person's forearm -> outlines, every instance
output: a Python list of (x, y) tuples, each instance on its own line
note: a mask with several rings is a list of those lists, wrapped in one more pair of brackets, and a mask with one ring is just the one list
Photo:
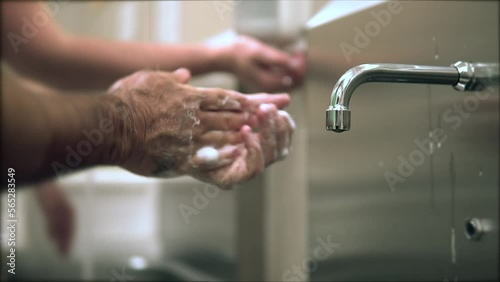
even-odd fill
[(115, 164), (121, 157), (119, 147), (116, 143), (123, 132), (123, 122), (119, 117), (119, 102), (116, 97), (108, 95), (65, 96), (59, 95), (37, 95), (28, 91), (19, 85), (4, 78), (4, 82), (2, 86), (2, 110), (3, 114), (2, 123), (2, 154), (4, 170), (11, 167), (16, 169), (16, 181), (34, 181), (48, 178), (93, 165), (106, 164)]
[(147, 69), (152, 70), (173, 71), (180, 67), (188, 68), (193, 75), (201, 74), (213, 71), (229, 71), (230, 61), (229, 54), (221, 49), (212, 48), (202, 45), (187, 45), (159, 44), (136, 42), (109, 41), (100, 39), (79, 37), (69, 37), (63, 42), (64, 46), (59, 53), (58, 59), (50, 62), (50, 73), (43, 67), (36, 71), (40, 78), (57, 87), (68, 89), (72, 88), (83, 89), (103, 89), (118, 79), (139, 70)]
[(188, 68), (194, 74), (200, 74), (212, 71), (229, 71), (231, 56), (226, 48), (213, 48), (202, 45), (184, 45), (131, 42), (123, 42), (67, 35), (49, 16), (48, 22), (44, 25), (37, 28), (37, 33), (23, 41), (13, 41), (13, 34), (23, 35), (24, 18), (32, 19), (36, 13), (46, 13), (40, 3), (32, 2), (13, 2), (2, 3), (2, 29), (3, 45), (2, 56), (18, 71), (25, 76), (42, 81), (51, 86), (68, 90), (78, 89), (83, 90), (105, 89), (116, 80), (139, 70), (148, 69), (155, 70), (172, 71), (180, 67)]

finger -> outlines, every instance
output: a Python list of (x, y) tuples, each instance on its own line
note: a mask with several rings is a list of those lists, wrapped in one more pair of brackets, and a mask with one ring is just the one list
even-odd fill
[(252, 132), (252, 129), (246, 125), (241, 128), (240, 132), (244, 143), (243, 147), (239, 147), (239, 154), (230, 165), (205, 173), (196, 174), (195, 177), (201, 180), (216, 184), (219, 188), (227, 189), (231, 188), (233, 185), (241, 183), (254, 177), (264, 169), (264, 160), (260, 146), (258, 136)]
[(292, 58), (287, 54), (279, 50), (267, 45), (262, 44), (262, 51), (258, 53), (255, 58), (258, 63), (263, 64), (271, 68), (281, 68), (286, 70), (290, 68), (291, 60)]
[(119, 80), (115, 82), (108, 88), (107, 92), (110, 93), (114, 92), (119, 89), (123, 86), (123, 81), (121, 80)]
[(191, 159), (191, 164), (196, 168), (200, 170), (215, 169), (223, 167), (229, 164), (238, 156), (239, 152), (239, 147), (235, 145), (227, 145), (221, 148), (217, 149), (213, 148), (215, 147), (206, 146), (199, 149), (196, 153)]
[(289, 74), (293, 76), (293, 77), (296, 83), (302, 80), (305, 73), (306, 65), (304, 52), (297, 52), (292, 55), (292, 60), (290, 64)]
[(245, 124), (241, 130), (242, 137), (244, 141), (246, 150), (245, 162), (246, 166), (244, 173), (240, 174), (239, 182), (243, 182), (252, 178), (263, 171), (265, 167), (265, 157), (263, 154), (262, 148), (258, 138), (257, 134), (253, 133), (251, 128)]
[(190, 79), (191, 77), (191, 73), (188, 69), (184, 68), (180, 68), (171, 73), (177, 81), (183, 84), (187, 83)]
[(211, 111), (201, 111), (199, 114), (200, 124), (199, 126), (202, 132), (215, 131), (236, 131), (240, 129), (244, 124), (246, 124), (249, 118), (249, 113), (245, 112), (241, 112), (217, 111), (209, 112)]
[(230, 111), (240, 111), (245, 100), (245, 95), (232, 90), (216, 89), (205, 89), (201, 88), (202, 92), (206, 95), (200, 103), (200, 109), (206, 111), (223, 111), (221, 110)]
[(268, 94), (262, 93), (260, 94), (256, 94), (246, 95), (247, 100), (248, 100), (252, 103), (259, 105), (265, 103), (270, 104), (274, 104), (278, 109), (282, 109), (286, 107), (290, 102), (290, 97), (289, 95), (285, 93), (281, 94)]
[(282, 159), (287, 157), (289, 153), (291, 145), (292, 137), (293, 133), (295, 129), (295, 123), (289, 114), (285, 111), (279, 110), (277, 118), (277, 129), (278, 155), (278, 159)]
[(259, 134), (260, 142), (265, 159), (266, 166), (267, 165), (273, 162), (277, 159), (279, 155), (278, 148), (278, 135), (276, 123), (277, 111), (276, 107), (272, 104), (261, 104), (258, 111), (259, 127)]
[(271, 92), (284, 91), (288, 89), (293, 84), (293, 79), (289, 76), (284, 73), (280, 73), (271, 71), (264, 70), (260, 70), (255, 74), (258, 82), (259, 90), (266, 92)]
[(202, 144), (210, 145), (216, 147), (221, 147), (225, 145), (230, 145), (237, 144), (242, 142), (242, 137), (239, 131), (209, 131), (200, 136), (197, 141)]

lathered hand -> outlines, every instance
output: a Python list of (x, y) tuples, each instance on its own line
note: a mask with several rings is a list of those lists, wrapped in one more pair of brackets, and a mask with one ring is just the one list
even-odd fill
[(254, 176), (263, 170), (265, 166), (282, 157), (290, 143), (292, 128), (291, 120), (276, 109), (288, 105), (289, 99), (287, 94), (273, 95), (262, 94), (246, 95), (233, 91), (220, 89), (197, 88), (185, 84), (190, 78), (189, 72), (183, 68), (172, 73), (140, 71), (119, 81), (110, 88), (110, 93), (119, 98), (126, 114), (116, 138), (123, 140), (120, 144), (118, 152), (118, 164), (139, 175), (165, 177), (187, 174), (223, 187), (242, 182)]

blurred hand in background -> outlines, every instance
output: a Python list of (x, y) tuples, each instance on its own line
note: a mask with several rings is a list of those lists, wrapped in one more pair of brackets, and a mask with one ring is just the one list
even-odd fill
[(35, 189), (38, 201), (41, 209), (45, 217), (48, 233), (50, 237), (55, 243), (60, 254), (66, 255), (70, 249), (71, 244), (75, 233), (75, 213), (71, 202), (67, 195), (57, 182), (49, 181), (38, 185)]
[(273, 47), (265, 44), (253, 38), (245, 36), (240, 36), (237, 41), (230, 45), (225, 47), (221, 47), (223, 53), (229, 54), (228, 65), (226, 68), (236, 75), (245, 87), (251, 91), (256, 91), (273, 92), (290, 90), (299, 85), (302, 81), (305, 71), (305, 61), (304, 54), (300, 52), (292, 54), (288, 54)]

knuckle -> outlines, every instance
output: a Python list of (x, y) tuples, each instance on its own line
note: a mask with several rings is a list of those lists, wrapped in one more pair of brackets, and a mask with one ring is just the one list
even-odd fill
[(271, 103), (269, 107), (270, 107), (270, 113), (275, 117), (276, 117), (278, 113), (278, 109), (277, 109), (276, 105)]
[(238, 124), (238, 120), (234, 119), (229, 113), (223, 112), (221, 113), (224, 127), (226, 130), (232, 128), (232, 127), (237, 125)]
[(215, 95), (216, 95), (220, 98), (224, 98), (224, 97), (227, 93), (227, 91), (219, 87), (214, 87), (216, 88), (212, 88), (208, 90), (210, 94)]

